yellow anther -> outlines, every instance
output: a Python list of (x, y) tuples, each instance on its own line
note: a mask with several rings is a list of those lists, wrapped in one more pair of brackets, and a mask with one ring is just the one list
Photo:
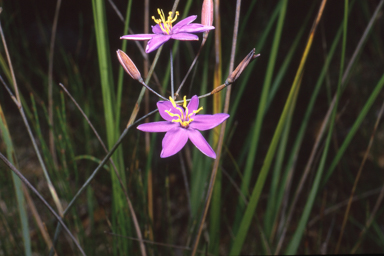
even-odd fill
[(176, 114), (170, 112), (170, 110), (165, 110), (166, 114), (167, 113), (172, 117), (178, 117), (180, 120), (180, 115)]
[(172, 27), (172, 23), (176, 20), (179, 13), (178, 11), (175, 12), (175, 16), (172, 20), (172, 12), (169, 12), (169, 17), (168, 15), (167, 20), (165, 20), (165, 16), (163, 10), (159, 9), (157, 9), (160, 19), (156, 19), (153, 15), (152, 18), (159, 26), (164, 33), (169, 34), (171, 31)]
[(169, 21), (171, 26), (173, 25), (171, 24), (177, 20), (177, 16), (179, 16), (179, 12), (177, 11), (175, 12), (175, 16), (172, 20), (172, 12), (169, 12), (168, 21), (168, 23)]
[(162, 21), (165, 23), (165, 16), (163, 10), (158, 8), (157, 10), (159, 15), (160, 15)]
[(187, 108), (187, 107), (186, 103), (187, 105), (186, 97), (185, 95), (183, 99), (184, 103), (183, 101), (183, 107), (186, 108)]
[(172, 97), (170, 95), (169, 99), (173, 106), (173, 107), (177, 108), (177, 105)]
[(188, 111), (186, 96), (184, 96), (183, 99), (183, 106), (185, 110), (185, 118), (184, 116), (184, 112), (181, 107), (178, 106), (172, 97), (169, 97), (170, 103), (171, 101), (172, 106), (180, 111), (181, 115), (172, 113), (171, 112), (172, 109), (168, 110), (165, 110), (165, 112), (169, 114), (172, 117), (176, 117), (179, 119), (173, 119), (172, 122), (179, 122), (182, 127), (187, 128), (192, 121), (194, 121), (194, 119), (190, 117), (194, 114), (196, 114), (199, 112), (204, 108), (202, 107), (201, 107), (198, 109), (189, 114)]
[(185, 114), (188, 118), (189, 117), (187, 105), (186, 96), (184, 96), (183, 101), (184, 99), (183, 106), (184, 107), (186, 112)]
[(178, 109), (180, 111), (181, 115), (181, 119), (185, 118), (184, 117), (184, 114), (182, 109), (179, 107), (178, 106), (172, 97), (170, 96), (169, 98), (174, 108)]
[(201, 107), (197, 110), (193, 111), (194, 114), (196, 114), (202, 110), (204, 108), (202, 107)]

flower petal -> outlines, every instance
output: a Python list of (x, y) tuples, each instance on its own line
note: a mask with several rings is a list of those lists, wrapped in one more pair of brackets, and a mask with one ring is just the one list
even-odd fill
[(162, 145), (161, 158), (165, 158), (173, 155), (180, 151), (185, 145), (188, 140), (188, 136), (187, 129), (186, 129), (179, 127), (174, 127), (166, 133), (162, 141)]
[(146, 49), (146, 53), (152, 52), (153, 51), (159, 48), (159, 47), (170, 39), (171, 39), (171, 37), (170, 35), (166, 35), (160, 34), (162, 35), (157, 34), (156, 33), (148, 43)]
[(171, 38), (176, 40), (189, 41), (195, 41), (199, 39), (197, 35), (186, 33), (179, 33), (171, 35)]
[(189, 24), (194, 21), (197, 17), (197, 15), (193, 15), (191, 16), (184, 18), (186, 19), (181, 20), (173, 26), (172, 31), (174, 33), (178, 33), (178, 30), (184, 26)]
[[(181, 115), (180, 110), (176, 109), (172, 104), (170, 101), (159, 101), (157, 104), (157, 108), (158, 106), (159, 113), (163, 119), (169, 121), (175, 120), (179, 119), (176, 117), (172, 117), (166, 112), (165, 112), (166, 110), (172, 112), (170, 113)], [(183, 110), (181, 106), (179, 109), (180, 109), (183, 111), (183, 116), (184, 115), (184, 111)]]
[(154, 34), (136, 34), (132, 35), (127, 35), (120, 37), (120, 39), (135, 40), (149, 40), (153, 38)]
[(166, 132), (175, 127), (179, 127), (180, 126), (178, 123), (174, 123), (166, 121), (159, 121), (157, 122), (145, 123), (138, 126), (137, 129), (142, 131), (145, 132)]
[(201, 152), (209, 157), (216, 159), (216, 155), (214, 151), (199, 131), (189, 128), (190, 129), (187, 129), (189, 138), (192, 142)]
[(152, 27), (152, 32), (155, 34), (163, 34), (163, 32), (158, 24), (153, 26)]
[(199, 103), (199, 99), (197, 95), (194, 95), (191, 99), (187, 107), (188, 109), (188, 113), (192, 113), (194, 111), (198, 109)]
[(219, 114), (209, 115), (197, 115), (193, 117), (193, 121), (189, 124), (189, 128), (196, 129), (202, 131), (208, 130), (213, 128), (217, 126), (226, 120), (229, 116), (228, 114), (222, 113), (217, 113)]
[(194, 23), (184, 26), (177, 31), (177, 33), (199, 33), (204, 32), (206, 31), (215, 29), (215, 27), (213, 26), (205, 26), (201, 24), (195, 23)]

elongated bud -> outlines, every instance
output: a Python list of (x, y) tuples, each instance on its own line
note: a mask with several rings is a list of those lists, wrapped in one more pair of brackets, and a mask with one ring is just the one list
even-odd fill
[(241, 62), (236, 68), (228, 77), (225, 81), (225, 83), (219, 86), (212, 91), (211, 92), (210, 94), (214, 94), (217, 93), (226, 87), (230, 85), (240, 76), (243, 71), (253, 59), (260, 56), (260, 54), (256, 54), (255, 56), (255, 49), (253, 49)]
[(201, 24), (207, 26), (212, 26), (213, 22), (213, 0), (204, 0), (203, 3), (202, 7), (201, 20)]
[(242, 61), (236, 68), (228, 77), (226, 81), (226, 83), (230, 84), (232, 83), (240, 76), (244, 69), (248, 66), (249, 62), (259, 56), (261, 55), (259, 54), (255, 55), (255, 49), (253, 49)]
[(124, 69), (132, 78), (136, 80), (141, 81), (142, 79), (141, 75), (137, 68), (133, 62), (128, 56), (127, 54), (120, 50), (117, 50), (117, 56), (119, 61), (123, 67)]
[[(201, 24), (207, 26), (212, 26), (213, 22), (213, 0), (204, 0), (203, 2), (201, 16)], [(202, 44), (205, 44), (205, 42), (207, 39), (209, 32), (210, 31), (206, 31), (203, 33), (203, 37)]]

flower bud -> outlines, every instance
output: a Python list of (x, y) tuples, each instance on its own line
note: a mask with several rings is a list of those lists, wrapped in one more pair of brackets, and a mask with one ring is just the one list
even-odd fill
[(134, 79), (139, 81), (142, 80), (141, 74), (140, 73), (137, 68), (133, 62), (128, 56), (127, 54), (120, 50), (117, 50), (117, 56), (119, 61), (123, 67), (126, 72)]
[(255, 56), (255, 49), (253, 49), (242, 61), (230, 75), (229, 75), (224, 84), (220, 85), (210, 92), (211, 95), (217, 93), (226, 87), (232, 84), (240, 76), (243, 71), (253, 59), (260, 56), (260, 54), (256, 54)]
[(231, 84), (240, 76), (244, 69), (248, 66), (249, 62), (259, 56), (260, 54), (255, 55), (255, 49), (253, 49), (242, 61), (236, 68), (228, 77), (226, 83)]
[(212, 26), (213, 22), (213, 0), (204, 0), (203, 3), (202, 7), (201, 20), (201, 24), (207, 26)]

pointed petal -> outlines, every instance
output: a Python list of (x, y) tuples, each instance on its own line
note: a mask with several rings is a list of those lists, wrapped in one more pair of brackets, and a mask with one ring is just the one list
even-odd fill
[(229, 116), (228, 114), (222, 113), (218, 113), (220, 114), (208, 115), (196, 115), (193, 117), (193, 121), (189, 124), (189, 128), (196, 129), (202, 131), (208, 130), (213, 128), (217, 126), (226, 120)]
[(135, 40), (149, 40), (153, 38), (154, 34), (136, 34), (132, 35), (127, 35), (120, 37), (120, 39)]
[(191, 99), (187, 107), (188, 109), (188, 113), (192, 113), (194, 111), (198, 109), (199, 105), (199, 99), (197, 95), (194, 95)]
[(153, 51), (159, 48), (159, 47), (170, 39), (171, 39), (171, 36), (169, 35), (162, 35), (164, 34), (159, 35), (157, 34), (152, 37), (152, 38), (148, 43), (146, 49), (146, 53), (152, 52)]
[(199, 131), (189, 128), (190, 129), (187, 129), (189, 138), (196, 147), (203, 153), (209, 157), (216, 159), (216, 155), (214, 151)]
[(165, 112), (166, 110), (172, 112), (170, 113), (181, 115), (180, 108), (182, 111), (184, 116), (184, 112), (182, 108), (181, 107), (177, 109), (174, 107), (170, 101), (159, 101), (157, 104), (157, 105), (159, 112), (159, 113), (163, 119), (169, 121), (175, 120), (179, 119), (176, 117), (172, 117), (166, 112)]
[(191, 16), (184, 18), (186, 19), (181, 20), (176, 24), (174, 25), (172, 31), (174, 32), (172, 33), (177, 33), (179, 29), (186, 25), (187, 25), (194, 21), (197, 17), (197, 15), (193, 15)]
[(163, 139), (162, 144), (163, 149), (162, 150), (161, 154), (161, 158), (165, 158), (173, 155), (180, 151), (185, 145), (188, 140), (188, 136), (187, 129), (186, 129), (179, 127), (174, 127), (166, 133)]
[(179, 33), (171, 35), (171, 38), (176, 40), (189, 41), (195, 41), (199, 39), (197, 35), (186, 33)]
[(177, 31), (177, 33), (199, 33), (204, 32), (206, 31), (215, 29), (215, 27), (211, 26), (205, 26), (201, 24), (195, 23), (194, 23), (184, 26)]
[(152, 27), (152, 32), (155, 34), (163, 34), (163, 32), (158, 24), (153, 26)]
[(174, 123), (166, 121), (159, 121), (157, 122), (145, 123), (138, 126), (137, 129), (142, 131), (145, 132), (166, 132), (175, 127), (181, 126), (177, 123)]

